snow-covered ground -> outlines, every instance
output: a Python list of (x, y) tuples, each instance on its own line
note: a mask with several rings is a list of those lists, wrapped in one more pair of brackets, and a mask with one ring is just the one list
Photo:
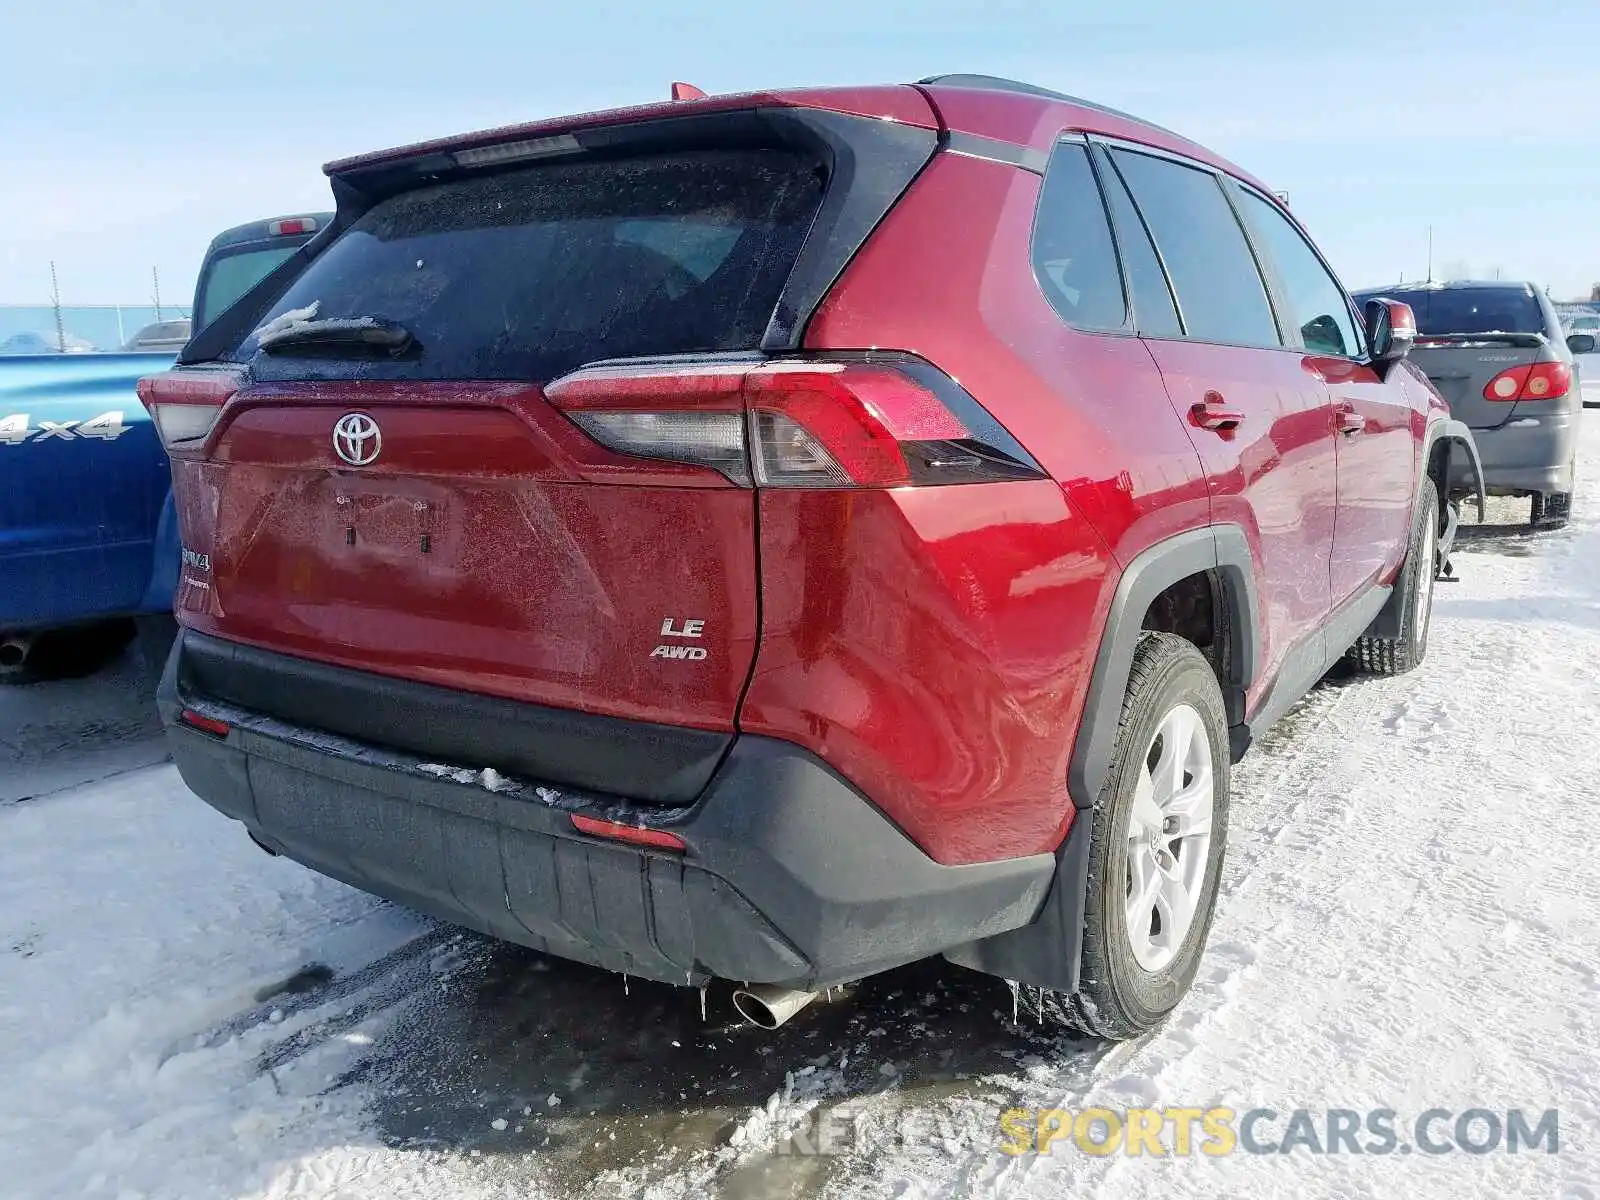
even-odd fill
[[(1456, 557), (1461, 583), (1439, 587), (1431, 650), (1421, 670), (1396, 680), (1325, 683), (1238, 767), (1224, 894), (1200, 980), (1172, 1021), (1143, 1041), (1108, 1049), (1015, 1023), (1004, 985), (935, 961), (867, 981), (771, 1035), (737, 1027), (725, 995), (714, 991), (706, 1021), (695, 993), (635, 983), (444, 928), (258, 852), (231, 824), (188, 794), (162, 753), (132, 666), (77, 683), (0, 691), (0, 1197), (197, 1197), (864, 1196), (1513, 1196), (1600, 1197), (1600, 590), (1600, 496), (1583, 487), (1569, 529), (1531, 536), (1512, 529), (1472, 537)], [(1277, 1142), (1293, 1109), (1394, 1109), (1402, 1139), (1426, 1109), (1559, 1110), (1559, 1152), (1094, 1157), (1063, 1141), (1050, 1156), (1004, 1154), (999, 1116), (1006, 1108), (1273, 1108), (1258, 1136)], [(1588, 413), (1580, 474), (1600, 459), (1600, 413)], [(842, 1153), (808, 1156), (827, 1117)]]

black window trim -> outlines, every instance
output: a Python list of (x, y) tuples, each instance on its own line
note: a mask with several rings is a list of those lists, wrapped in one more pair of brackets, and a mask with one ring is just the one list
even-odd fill
[[(1051, 147), (1041, 179), (1034, 215), (1029, 234), (1028, 251), (1029, 270), (1042, 297), (1064, 325), (1079, 334), (1121, 337), (1139, 337), (1126, 266), (1116, 234), (1115, 224), (1104, 191), (1103, 182), (1096, 167), (1089, 137), (1081, 133), (1066, 133), (1057, 138)], [(1083, 149), (1100, 202), (1118, 271), (1118, 277), (1124, 302), (1124, 319), (1121, 328), (1085, 328), (1072, 323), (1056, 306), (1039, 275), (1035, 251), (1039, 223), (1045, 211), (1044, 202), (1049, 174), (1049, 163), (1063, 144)]]
[(1164, 257), (1145, 216), (1134, 199), (1132, 191), (1106, 147), (1090, 138), (1090, 157), (1102, 189), (1102, 199), (1107, 186), (1102, 171), (1108, 171), (1115, 175), (1114, 182), (1127, 198), (1155, 258), (1181, 331), (1176, 339), (1168, 335), (1146, 335), (1140, 326), (1127, 259), (1122, 253), (1115, 215), (1111, 214), (1112, 231), (1124, 277), (1124, 286), (1135, 328), (1141, 337), (1153, 336), (1156, 340), (1188, 340), (1188, 324)]
[[(1279, 340), (1273, 344), (1227, 341), (1195, 337), (1189, 333), (1177, 291), (1174, 287), (1157, 239), (1150, 235), (1184, 329), (1182, 337), (1151, 338), (1151, 340), (1183, 341), (1251, 349), (1296, 350), (1296, 346), (1289, 343), (1292, 336), (1298, 342), (1298, 331), (1286, 332), (1281, 287), (1277, 280), (1275, 267), (1266, 266), (1228, 186), (1239, 182), (1230, 174), (1208, 163), (1159, 147), (1117, 136), (1089, 133), (1086, 137), (1091, 144), (1104, 146), (1114, 168), (1117, 164), (1110, 151), (1121, 150), (1164, 160), (1208, 174), (1215, 180), (1240, 230), (1256, 268)], [(1124, 179), (1124, 186), (1148, 233), (1148, 221), (1138, 203), (1137, 197)]]
[[(1228, 176), (1228, 181), (1236, 188), (1266, 203), (1286, 219), (1333, 282), (1346, 303), (1359, 343), (1357, 354), (1331, 357), (1342, 357), (1350, 361), (1370, 365), (1371, 358), (1366, 336), (1364, 318), (1351, 293), (1328, 262), (1309, 234), (1293, 215), (1274, 198), (1268, 196), (1259, 189), (1235, 177)], [(1298, 327), (1292, 327), (1287, 332), (1293, 339), (1293, 347), (1305, 351), (1304, 339)], [(1277, 265), (1264, 245), (1258, 253), (1273, 265), (1274, 276), (1277, 277)], [(1241, 207), (1237, 206), (1245, 224), (1248, 236), (1254, 237)], [(1291, 307), (1285, 293), (1285, 308)]]

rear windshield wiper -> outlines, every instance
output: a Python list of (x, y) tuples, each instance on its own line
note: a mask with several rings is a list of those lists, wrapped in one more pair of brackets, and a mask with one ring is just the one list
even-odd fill
[(417, 341), (411, 331), (398, 322), (376, 317), (356, 317), (299, 320), (260, 332), (257, 343), (260, 350), (270, 352), (301, 346), (346, 346), (384, 350), (395, 355), (402, 354)]

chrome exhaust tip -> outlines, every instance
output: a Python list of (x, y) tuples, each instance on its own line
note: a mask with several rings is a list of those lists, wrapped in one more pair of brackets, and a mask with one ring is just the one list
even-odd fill
[(0, 640), (0, 670), (19, 670), (26, 662), (36, 640), (34, 634), (15, 634)]
[(819, 993), (763, 984), (734, 989), (732, 998), (735, 1009), (748, 1024), (767, 1030), (775, 1030), (816, 999)]

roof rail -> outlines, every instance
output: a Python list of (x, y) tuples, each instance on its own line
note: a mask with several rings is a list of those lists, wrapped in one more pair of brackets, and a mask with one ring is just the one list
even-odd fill
[(928, 85), (941, 85), (974, 89), (1002, 91), (1029, 95), (1075, 103), (1083, 102), (1064, 94), (1023, 82), (1001, 77), (983, 74), (951, 73), (919, 79), (916, 83)]
[(1183, 135), (1140, 117), (1089, 100), (1007, 78), (982, 74), (952, 73), (923, 78), (915, 82), (924, 85), (936, 85), (1028, 95), (1067, 103), (1140, 124), (1174, 137), (1183, 138)]

